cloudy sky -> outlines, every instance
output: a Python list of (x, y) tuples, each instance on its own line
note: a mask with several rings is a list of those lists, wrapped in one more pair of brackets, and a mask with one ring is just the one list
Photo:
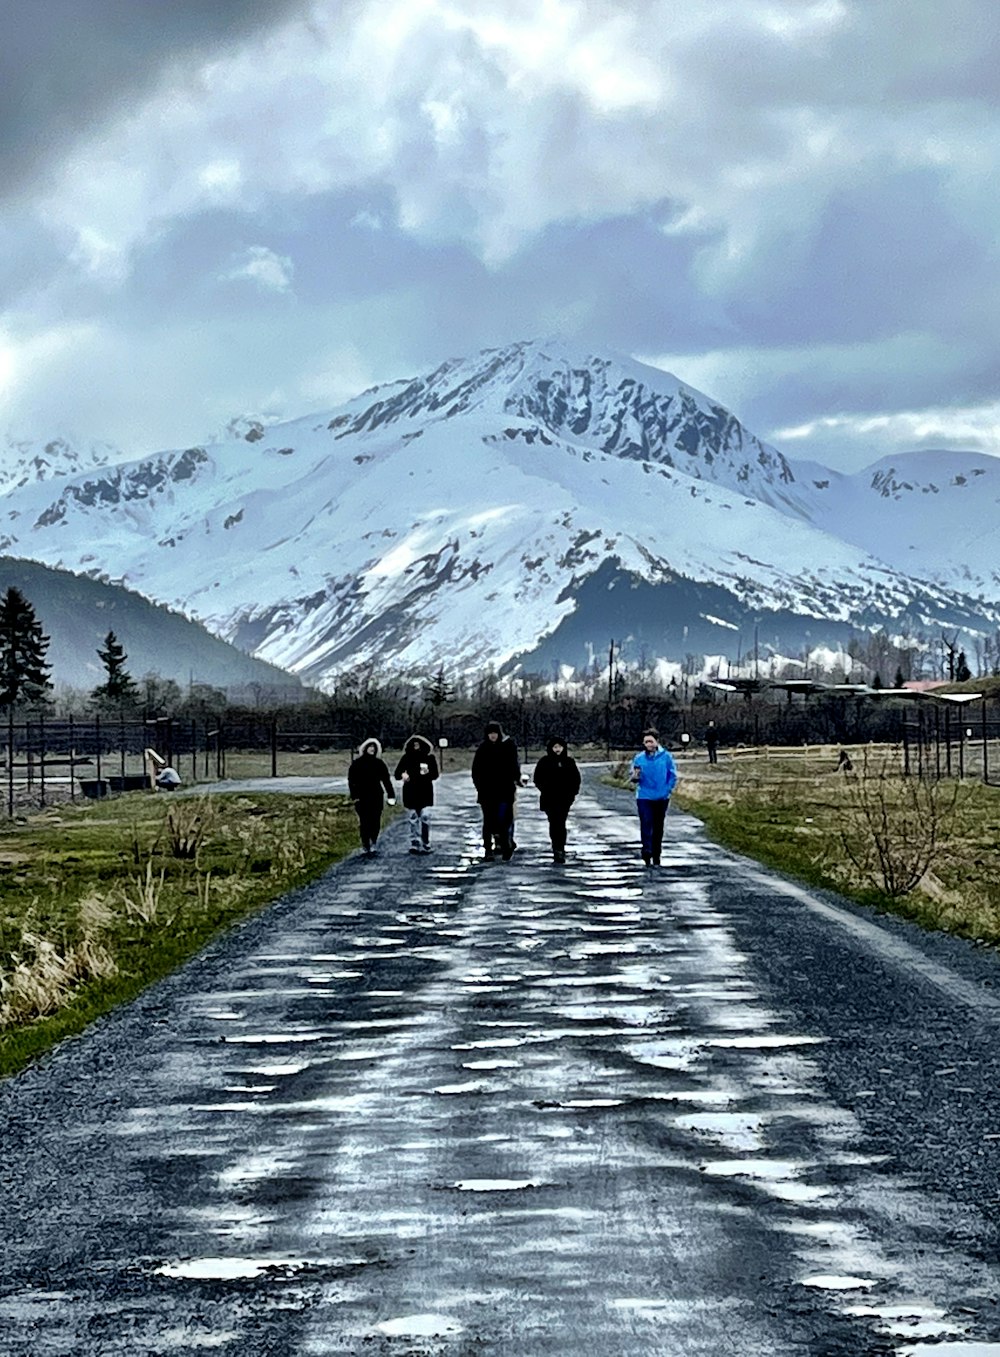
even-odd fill
[(0, 436), (106, 439), (134, 455), (203, 440), (240, 413), (292, 417), (329, 407), (373, 383), (419, 372), (442, 359), (532, 336), (554, 334), (656, 363), (717, 398), (788, 454), (854, 470), (884, 453), (919, 447), (1000, 448), (1000, 5), (993, 0), (161, 0), (0, 0)]

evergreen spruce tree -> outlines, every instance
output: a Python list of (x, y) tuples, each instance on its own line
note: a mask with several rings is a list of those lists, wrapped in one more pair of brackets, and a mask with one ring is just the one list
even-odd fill
[(91, 691), (91, 704), (100, 708), (120, 708), (134, 703), (138, 695), (137, 686), (125, 668), (127, 654), (113, 631), (109, 630), (104, 640), (104, 648), (98, 648), (97, 653), (107, 674), (106, 682)]
[(898, 690), (904, 686), (905, 680), (901, 667), (897, 667), (896, 673), (894, 679), (894, 688)]
[(50, 668), (45, 660), (50, 638), (44, 634), (31, 604), (16, 587), (10, 586), (0, 601), (0, 707), (7, 709), (19, 705), (37, 705), (44, 702), (51, 687)]
[(955, 667), (955, 672), (954, 677), (957, 682), (965, 682), (972, 677), (971, 671), (964, 650), (959, 651)]

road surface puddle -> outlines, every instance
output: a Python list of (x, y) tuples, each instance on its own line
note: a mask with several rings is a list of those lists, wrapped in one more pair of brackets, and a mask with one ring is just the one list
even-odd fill
[(541, 1182), (530, 1179), (466, 1179), (454, 1182), (450, 1185), (458, 1191), (471, 1192), (502, 1192), (519, 1191), (544, 1186)]
[(879, 1284), (878, 1279), (836, 1274), (817, 1274), (799, 1279), (799, 1285), (830, 1291), (842, 1291), (867, 1290)]
[(404, 1316), (380, 1322), (374, 1326), (375, 1331), (389, 1337), (398, 1337), (415, 1339), (456, 1336), (464, 1331), (463, 1325), (456, 1320), (444, 1315), (432, 1313), (423, 1313)]
[(710, 1047), (721, 1049), (753, 1050), (776, 1049), (799, 1046), (824, 1044), (828, 1039), (824, 1037), (774, 1034), (756, 1034), (749, 1036), (709, 1038), (705, 1044)]
[(257, 1258), (216, 1257), (181, 1260), (163, 1264), (154, 1270), (155, 1274), (171, 1278), (201, 1281), (210, 1280), (232, 1281), (271, 1278), (278, 1280), (307, 1271), (366, 1267), (367, 1260), (360, 1258), (330, 1259), (284, 1258), (261, 1257)]
[(897, 1357), (1000, 1357), (1000, 1343), (968, 1341), (949, 1342), (939, 1343), (908, 1345), (898, 1350)]

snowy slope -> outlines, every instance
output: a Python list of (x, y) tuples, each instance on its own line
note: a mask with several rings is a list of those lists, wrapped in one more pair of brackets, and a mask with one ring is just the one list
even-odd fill
[(625, 360), (574, 353), (559, 344), (520, 344), (443, 365), (426, 376), (373, 389), (323, 418), (309, 417), (213, 444), (11, 491), (0, 503), (0, 550), (114, 579), (202, 620), (220, 635), (316, 684), (363, 660), (426, 668), (441, 661), (472, 669), (530, 651), (571, 613), (582, 584), (611, 559), (626, 573), (654, 584), (687, 579), (723, 587), (738, 609), (847, 623), (863, 617), (931, 625), (961, 617), (963, 626), (995, 626), (1000, 611), (971, 607), (965, 591), (918, 579), (838, 531), (850, 481), (800, 469), (754, 437), (716, 403), (670, 376)]
[(902, 457), (886, 457), (850, 477), (832, 473), (803, 479), (795, 506), (808, 521), (876, 555), (898, 570), (922, 576), (992, 601), (1000, 600), (1000, 459), (971, 452), (931, 450), (911, 452)]
[(0, 495), (36, 482), (65, 477), (121, 459), (122, 453), (112, 445), (101, 443), (79, 445), (61, 437), (43, 442), (27, 439), (16, 439), (8, 436), (0, 446)]

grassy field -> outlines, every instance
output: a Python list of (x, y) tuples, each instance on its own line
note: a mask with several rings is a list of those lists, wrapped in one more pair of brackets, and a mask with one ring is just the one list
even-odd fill
[(768, 757), (720, 762), (682, 761), (676, 803), (704, 820), (710, 836), (722, 844), (813, 885), (830, 887), (861, 902), (904, 915), (926, 926), (1000, 945), (1000, 790), (969, 780), (932, 782), (900, 777), (898, 751), (877, 749), (852, 751), (853, 772), (838, 771), (836, 751), (824, 750), (809, 754), (775, 751)]
[(60, 806), (0, 828), (0, 1077), (16, 1071), (53, 1045), (178, 967), (224, 927), (317, 875), (357, 846), (357, 819), (347, 798), (258, 794), (175, 798), (137, 793), (102, 802)]

